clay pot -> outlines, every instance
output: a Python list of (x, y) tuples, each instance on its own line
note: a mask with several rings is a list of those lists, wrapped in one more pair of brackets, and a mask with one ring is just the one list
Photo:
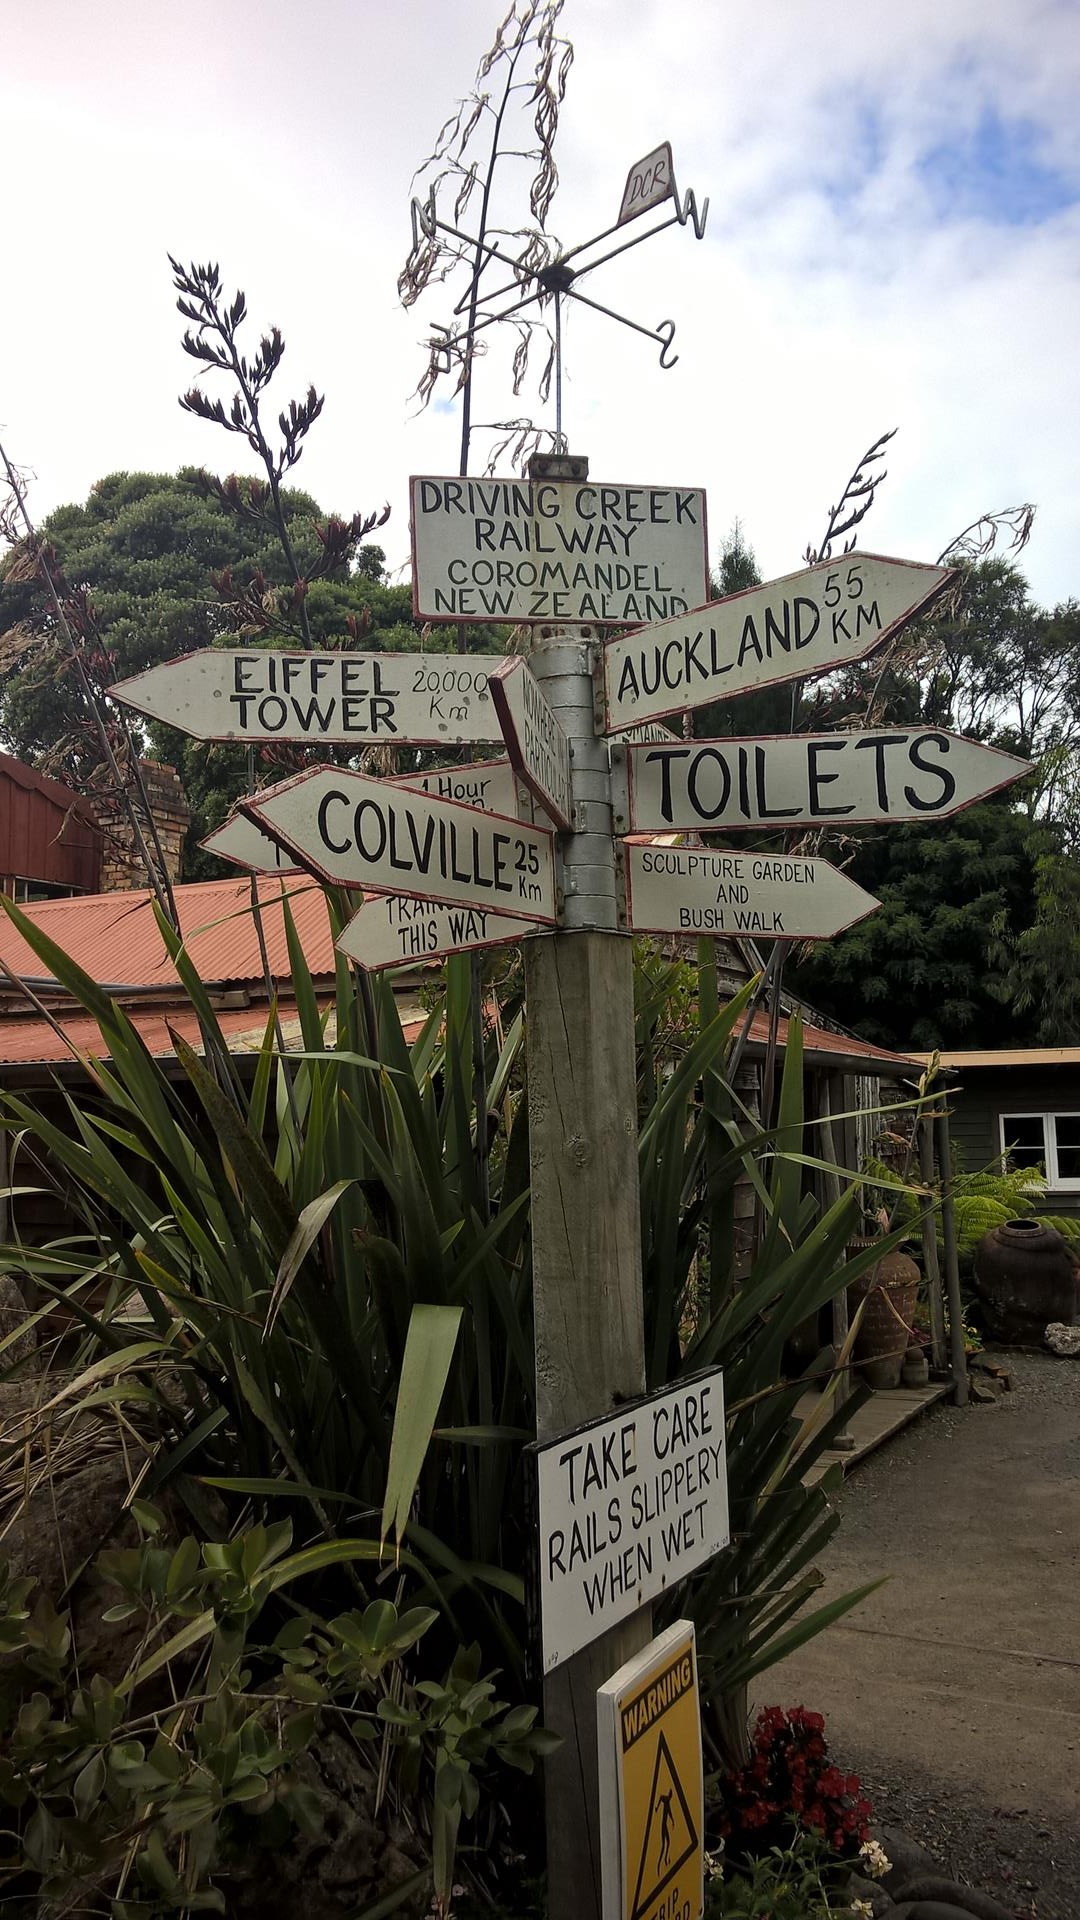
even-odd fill
[(900, 1250), (889, 1252), (848, 1288), (849, 1316), (853, 1315), (865, 1297), (866, 1304), (854, 1347), (854, 1362), (871, 1387), (877, 1390), (895, 1389), (899, 1384), (910, 1337), (910, 1326), (917, 1300), (920, 1275), (916, 1262)]
[(1036, 1220), (1018, 1219), (990, 1230), (980, 1241), (974, 1255), (974, 1281), (990, 1337), (1005, 1344), (1040, 1344), (1047, 1325), (1052, 1322), (1071, 1324), (1077, 1319), (1079, 1265), (1067, 1242), (1057, 1230)]

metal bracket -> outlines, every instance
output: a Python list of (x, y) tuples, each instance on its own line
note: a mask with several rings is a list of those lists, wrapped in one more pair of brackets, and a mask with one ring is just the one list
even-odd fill
[(615, 848), (615, 872), (616, 918), (619, 932), (631, 932), (628, 916), (625, 885), (626, 865), (622, 845)]
[(629, 833), (630, 811), (628, 764), (626, 749), (623, 745), (612, 744), (609, 749), (610, 757), (610, 782), (613, 830), (616, 836)]

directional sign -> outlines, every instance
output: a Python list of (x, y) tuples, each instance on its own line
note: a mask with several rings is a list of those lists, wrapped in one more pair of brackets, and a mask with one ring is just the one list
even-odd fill
[(417, 618), (531, 622), (565, 621), (622, 624), (670, 618), (700, 603), (708, 592), (705, 499), (702, 489), (599, 484), (582, 481), (413, 477), (411, 481), (414, 605)]
[(234, 810), (222, 824), (199, 843), (201, 848), (218, 857), (249, 871), (260, 873), (294, 874), (301, 871), (294, 858), (255, 822)]
[(542, 690), (524, 659), (519, 656), (506, 659), (491, 675), (489, 687), (512, 764), (531, 793), (560, 828), (570, 829), (573, 811), (569, 743)]
[(605, 649), (604, 670), (608, 733), (784, 681), (820, 673), (867, 656), (937, 596), (952, 576), (952, 570), (868, 554), (852, 553), (696, 609), (690, 614), (643, 627), (610, 643)]
[(660, 722), (645, 722), (622, 731), (613, 736), (613, 744), (663, 744), (669, 741), (682, 739), (682, 735)]
[(899, 727), (866, 731), (628, 746), (626, 753), (629, 798), (625, 818), (629, 832), (724, 830), (895, 821), (927, 821), (949, 816), (1031, 771), (1029, 763), (952, 733), (935, 729)]
[[(515, 818), (519, 816), (522, 804), (519, 800), (518, 778), (508, 758), (453, 767), (445, 767), (392, 777), (391, 784), (404, 786), (488, 812)], [(526, 796), (523, 803), (527, 814), (530, 804)]]
[(828, 938), (877, 910), (881, 903), (823, 860), (796, 856), (706, 851), (628, 843), (625, 848), (625, 873), (628, 922), (634, 930), (689, 935), (756, 935), (779, 939)]
[(353, 916), (336, 943), (339, 950), (369, 972), (412, 963), (437, 960), (455, 953), (513, 943), (538, 928), (522, 919), (468, 907), (451, 907), (395, 895), (370, 900)]
[(251, 741), (274, 740), (363, 745), (378, 741), (438, 746), (499, 740), (499, 726), (487, 690), (488, 668), (478, 660), (447, 654), (276, 651), (208, 648), (170, 661), (116, 684), (110, 691), (120, 701), (197, 739)]
[(534, 1522), (534, 1553), (527, 1596), (535, 1642), (538, 1622), (542, 1670), (548, 1672), (716, 1554), (729, 1540), (722, 1371), (714, 1368), (632, 1403), (575, 1431), (526, 1448), (527, 1490)]
[[(499, 760), (391, 777), (387, 784), (404, 786), (475, 807), (483, 811), (514, 817), (520, 812), (517, 778), (509, 760)], [(199, 843), (203, 849), (245, 870), (272, 873), (294, 873), (301, 870), (293, 858), (264, 829), (235, 809), (222, 825)]]
[(704, 1814), (702, 1738), (693, 1623), (681, 1620), (656, 1638), (597, 1691), (597, 1713), (603, 1920), (700, 1920), (704, 1902)]
[(302, 866), (327, 883), (467, 906), (550, 925), (556, 918), (553, 836), (549, 831), (423, 794), (345, 769), (319, 766), (240, 801), (240, 809), (293, 851)]

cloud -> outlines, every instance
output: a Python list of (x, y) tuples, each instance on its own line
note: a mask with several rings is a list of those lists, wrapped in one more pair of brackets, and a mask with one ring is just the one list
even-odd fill
[[(888, 425), (900, 429), (864, 544), (927, 559), (981, 509), (1033, 497), (1041, 510), (1026, 562), (1036, 593), (1047, 602), (1077, 591), (1080, 407), (1073, 368), (1080, 273), (1080, 43), (1072, 0), (909, 0), (904, 9), (813, 1), (569, 0), (562, 19), (578, 45), (560, 132), (555, 231), (572, 243), (613, 220), (629, 163), (669, 136), (680, 182), (712, 200), (706, 239), (677, 226), (602, 270), (583, 288), (648, 328), (673, 317), (679, 365), (662, 373), (655, 344), (579, 306), (566, 314), (564, 423), (601, 478), (706, 484), (715, 541), (737, 513), (768, 572), (794, 566), (862, 448)], [(41, 61), (38, 15), (7, 23), (0, 106), (22, 184), (5, 211), (6, 254), (19, 274), (0, 311), (0, 412), (14, 456), (37, 467), (36, 511), (81, 496), (109, 469), (233, 463), (243, 449), (178, 411), (175, 393), (189, 381), (164, 253), (219, 259), (227, 282), (244, 285), (257, 323), (279, 322), (288, 342), (281, 395), (318, 383), (329, 399), (296, 479), (338, 511), (391, 499), (394, 516), (381, 537), (395, 565), (408, 556), (407, 473), (456, 471), (461, 413), (447, 392), (420, 415), (413, 400), (427, 327), (448, 318), (456, 296), (448, 286), (405, 314), (394, 286), (408, 244), (410, 175), (470, 80), (496, 25), (497, 6), (424, 0), (385, 13), (339, 0), (191, 2), (181, 13), (147, 9), (133, 0), (49, 0), (50, 61)], [(491, 422), (526, 410), (509, 392), (509, 347), (495, 340), (476, 374), (475, 417)]]

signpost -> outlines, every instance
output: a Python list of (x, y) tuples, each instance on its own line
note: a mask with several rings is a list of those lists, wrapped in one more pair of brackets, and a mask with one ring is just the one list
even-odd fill
[(693, 1623), (682, 1620), (663, 1633), (599, 1689), (597, 1703), (600, 1810), (603, 1841), (603, 1920), (701, 1920), (704, 1902), (704, 1791), (702, 1742)]
[(881, 903), (824, 860), (776, 854), (748, 854), (628, 843), (625, 848), (626, 908), (628, 924), (633, 930), (697, 936), (739, 935), (784, 940), (831, 937), (875, 911)]
[(609, 643), (603, 655), (607, 733), (617, 733), (644, 721), (682, 712), (794, 678), (804, 678), (865, 657), (932, 601), (954, 575), (951, 569), (852, 552), (758, 587), (636, 631)]
[(539, 930), (539, 926), (487, 910), (448, 906), (395, 895), (371, 899), (352, 917), (335, 945), (365, 970), (375, 972), (412, 962), (438, 960), (456, 953), (508, 944)]
[(540, 1642), (542, 1671), (547, 1673), (719, 1552), (729, 1541), (723, 1386), (720, 1369), (713, 1369), (622, 1407), (613, 1414), (527, 1449), (529, 1503), (536, 1530), (535, 1554), (528, 1591), (531, 1637)]
[(499, 727), (488, 692), (488, 669), (482, 658), (435, 654), (215, 649), (211, 647), (162, 664), (116, 684), (110, 691), (118, 700), (197, 739), (219, 741), (299, 741), (315, 745), (391, 743), (438, 746), (498, 741)]
[(726, 831), (897, 821), (922, 821), (946, 818), (1031, 771), (1028, 762), (938, 728), (899, 728), (627, 746), (625, 753), (627, 796), (616, 800), (616, 822), (629, 832)]
[(411, 481), (414, 607), (417, 618), (613, 624), (666, 619), (699, 604), (707, 592), (707, 539), (702, 489), (597, 484), (559, 478), (497, 479), (414, 477)]
[(490, 691), (501, 725), (510, 760), (529, 791), (561, 829), (568, 830), (573, 822), (569, 741), (524, 658), (516, 656), (504, 661), (490, 677)]
[(423, 794), (345, 769), (319, 766), (240, 801), (240, 810), (293, 852), (300, 864), (328, 884), (356, 887), (499, 913), (552, 926), (556, 919), (556, 894), (551, 832)]
[(199, 843), (204, 850), (233, 864), (253, 872), (288, 875), (302, 872), (294, 857), (254, 821), (234, 810), (222, 824)]

